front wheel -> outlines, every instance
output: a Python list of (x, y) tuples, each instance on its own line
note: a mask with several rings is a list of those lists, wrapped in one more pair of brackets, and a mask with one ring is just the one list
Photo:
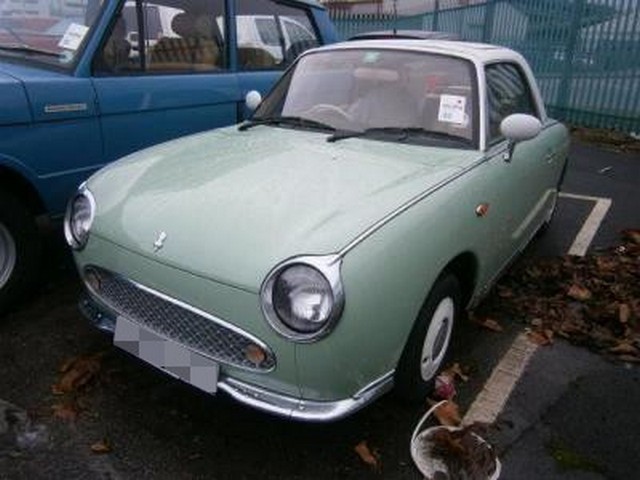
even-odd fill
[(24, 295), (35, 279), (39, 262), (41, 249), (41, 240), (34, 220), (28, 209), (13, 196), (4, 192), (0, 192), (0, 313), (4, 313), (7, 309)]
[(409, 401), (421, 401), (425, 399), (433, 385), (433, 380), (439, 370), (444, 364), (455, 324), (460, 317), (461, 313), (462, 294), (459, 282), (455, 276), (450, 274), (445, 274), (438, 279), (434, 285), (422, 308), (398, 363), (395, 379), (396, 390), (400, 397)]

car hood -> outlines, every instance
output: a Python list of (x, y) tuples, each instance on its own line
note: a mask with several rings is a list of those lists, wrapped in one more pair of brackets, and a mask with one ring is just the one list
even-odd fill
[[(334, 253), (338, 251), (371, 225), (415, 196), (453, 174), (480, 155), (477, 151), (435, 148), (354, 138), (332, 143), (326, 142), (327, 134), (264, 126), (241, 132), (235, 127), (190, 136), (141, 151), (109, 166), (90, 179), (88, 186), (94, 195), (97, 205), (93, 233), (134, 251), (195, 274), (251, 291), (257, 291), (266, 274), (278, 263), (293, 256)], [(161, 248), (154, 244), (160, 236), (164, 237)]]

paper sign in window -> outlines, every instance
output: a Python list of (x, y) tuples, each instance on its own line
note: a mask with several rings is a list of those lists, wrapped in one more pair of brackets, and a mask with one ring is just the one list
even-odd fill
[(440, 101), (438, 113), (438, 121), (461, 125), (465, 123), (465, 117), (466, 97), (457, 95), (452, 95), (444, 94), (440, 96)]
[(87, 26), (75, 23), (71, 23), (65, 32), (58, 44), (58, 46), (64, 49), (74, 51), (78, 49), (84, 37), (90, 28)]

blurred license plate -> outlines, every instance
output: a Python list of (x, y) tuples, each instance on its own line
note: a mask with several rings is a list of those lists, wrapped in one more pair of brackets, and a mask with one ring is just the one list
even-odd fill
[(118, 347), (136, 356), (150, 364), (176, 377), (209, 393), (215, 393), (217, 389), (217, 384), (219, 372), (219, 364), (203, 356), (184, 347), (176, 342), (166, 339), (147, 329), (122, 317), (118, 317), (116, 321), (114, 344)]

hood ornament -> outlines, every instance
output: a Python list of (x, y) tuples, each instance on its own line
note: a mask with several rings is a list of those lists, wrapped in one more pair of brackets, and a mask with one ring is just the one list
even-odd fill
[(167, 238), (167, 234), (163, 231), (161, 231), (158, 235), (157, 239), (156, 240), (153, 244), (154, 249), (154, 253), (158, 251), (163, 247), (165, 239)]

